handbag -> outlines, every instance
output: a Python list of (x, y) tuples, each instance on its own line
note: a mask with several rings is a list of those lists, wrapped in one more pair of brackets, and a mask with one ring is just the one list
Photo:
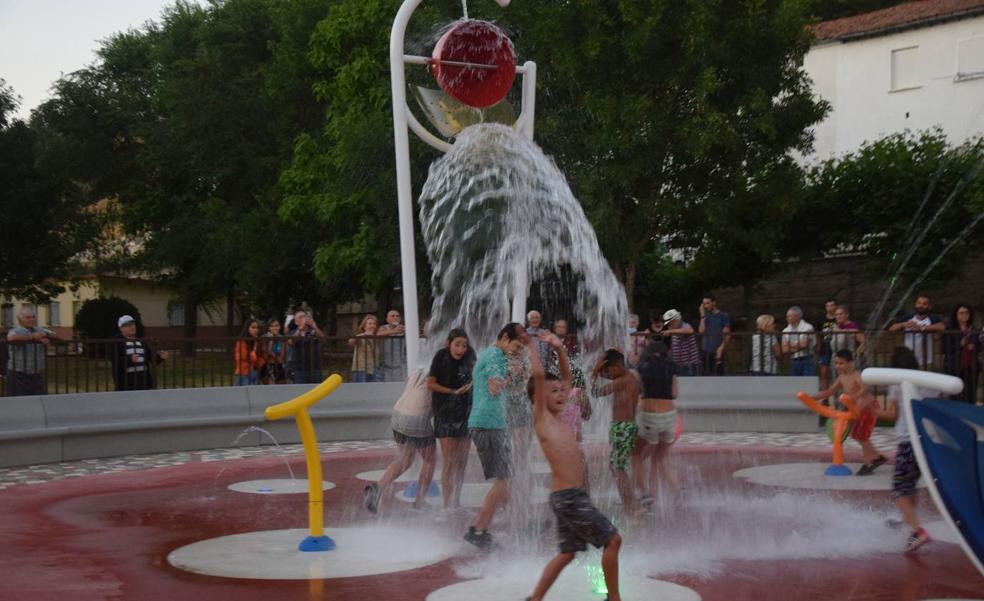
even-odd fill
[(433, 437), (432, 410), (432, 401), (431, 392), (426, 386), (427, 376), (423, 369), (415, 372), (409, 377), (403, 392), (394, 406), (391, 418), (391, 429), (408, 437), (421, 438)]

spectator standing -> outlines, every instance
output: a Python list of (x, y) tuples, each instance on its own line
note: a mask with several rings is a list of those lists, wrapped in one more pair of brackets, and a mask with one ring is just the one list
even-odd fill
[(266, 384), (279, 384), (286, 383), (287, 377), (285, 366), (287, 344), (282, 336), (281, 323), (274, 317), (268, 324), (268, 330), (264, 335), (264, 351), (266, 362), (262, 372), (262, 382)]
[(265, 363), (259, 337), (259, 322), (253, 318), (245, 323), (239, 338), (236, 342), (234, 348), (234, 373), (236, 386), (258, 385), (259, 381), (259, 375), (260, 369)]
[(703, 374), (708, 375), (724, 375), (724, 351), (731, 338), (730, 316), (725, 312), (721, 311), (717, 308), (715, 296), (706, 293), (699, 308), (700, 314), (699, 332), (702, 337), (700, 343), (703, 367)]
[(958, 304), (953, 311), (947, 328), (948, 332), (943, 336), (943, 346), (945, 369), (949, 374), (960, 378), (965, 383), (962, 393), (952, 398), (959, 400), (972, 404), (976, 403), (977, 382), (981, 371), (981, 362), (980, 358), (982, 345), (980, 330), (973, 326), (974, 312), (970, 306), (965, 304)]
[[(546, 362), (550, 352), (550, 347), (539, 338), (540, 334), (548, 332), (547, 328), (543, 327), (542, 315), (539, 311), (531, 310), (527, 315), (527, 323), (525, 329), (526, 333), (533, 339), (537, 346), (540, 353), (541, 361)], [(527, 397), (523, 404), (532, 406)], [(525, 387), (524, 383), (522, 393), (526, 397)], [(530, 425), (533, 425), (531, 420)]]
[(865, 337), (861, 330), (860, 324), (850, 320), (849, 308), (845, 305), (839, 305), (835, 310), (835, 327), (833, 333), (830, 338), (830, 348), (833, 353), (842, 350), (849, 350), (856, 356), (856, 362), (861, 362), (861, 355), (863, 352)]
[(662, 317), (663, 321), (662, 336), (670, 341), (669, 355), (676, 367), (676, 374), (680, 376), (695, 376), (700, 375), (700, 356), (693, 327), (688, 323), (684, 321), (680, 312), (674, 309), (670, 309), (664, 313)]
[(322, 379), (321, 356), (321, 338), (323, 334), (317, 325), (313, 317), (303, 310), (295, 311), (293, 323), (298, 327), (288, 342), (293, 349), (291, 368), (293, 373), (293, 382), (299, 384), (313, 384), (320, 383)]
[(46, 395), (46, 384), (44, 375), (47, 349), (54, 336), (52, 331), (37, 326), (36, 312), (28, 307), (23, 307), (18, 315), (18, 324), (7, 333), (9, 352), (6, 375), (6, 396)]
[(630, 314), (628, 317), (627, 333), (630, 335), (635, 334), (638, 330), (640, 322), (640, 317), (636, 314)]
[(778, 338), (775, 333), (775, 319), (772, 315), (762, 314), (756, 320), (756, 332), (752, 337), (752, 354), (750, 372), (753, 375), (765, 376), (778, 374), (778, 357), (782, 354)]
[(390, 309), (386, 315), (386, 322), (376, 332), (376, 336), (385, 337), (381, 340), (380, 377), (377, 381), (403, 381), (407, 380), (405, 340), (406, 331), (401, 314), (397, 309)]
[(830, 365), (833, 352), (831, 348), (831, 339), (836, 328), (836, 313), (837, 304), (835, 300), (831, 299), (825, 302), (824, 307), (825, 314), (821, 326), (822, 336), (820, 342), (820, 346), (818, 355), (820, 387), (821, 391), (830, 387)]
[(352, 373), (352, 381), (356, 383), (375, 382), (382, 382), (384, 377), (380, 362), (379, 341), (376, 337), (378, 332), (378, 321), (375, 315), (368, 314), (363, 317), (358, 327), (355, 337), (348, 340), (348, 344), (354, 349), (351, 369)]
[(783, 331), (781, 346), (782, 353), (790, 357), (790, 376), (816, 376), (816, 371), (813, 358), (813, 352), (815, 344), (815, 328), (802, 318), (802, 309), (797, 306), (793, 306), (788, 309), (786, 314), (787, 326)]
[(905, 331), (903, 344), (914, 352), (922, 370), (932, 366), (934, 357), (934, 339), (931, 333), (944, 331), (945, 325), (940, 317), (931, 313), (931, 302), (929, 296), (921, 295), (916, 298), (913, 313), (905, 315), (889, 328), (890, 331)]
[(133, 317), (129, 315), (123, 315), (118, 320), (118, 327), (120, 331), (120, 339), (114, 346), (111, 361), (117, 391), (152, 390), (156, 385), (153, 370), (154, 366), (166, 360), (166, 353), (155, 353), (149, 344), (137, 337), (137, 325)]
[(643, 353), (648, 344), (657, 341), (662, 341), (663, 320), (662, 318), (663, 312), (659, 309), (652, 309), (649, 313), (649, 324), (646, 329), (636, 332), (630, 336), (630, 344), (629, 351), (626, 355), (627, 365), (630, 369), (634, 369), (638, 364)]

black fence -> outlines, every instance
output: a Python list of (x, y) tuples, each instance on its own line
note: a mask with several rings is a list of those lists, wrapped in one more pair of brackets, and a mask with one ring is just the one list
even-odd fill
[[(299, 383), (314, 382), (331, 373), (339, 373), (349, 382), (400, 381), (406, 378), (404, 337), (262, 337), (253, 343), (234, 338), (144, 339), (142, 352), (121, 338), (101, 340), (51, 340), (48, 345), (0, 340), (0, 372), (6, 380), (8, 370), (42, 373), (47, 394), (108, 391), (117, 390), (122, 368), (143, 364), (152, 374), (155, 388), (187, 388), (258, 384)], [(832, 333), (797, 334), (732, 332), (719, 362), (713, 352), (703, 352), (704, 338), (699, 334), (666, 336), (634, 334), (628, 353), (630, 360), (639, 356), (649, 341), (659, 339), (668, 345), (686, 375), (819, 375), (827, 351), (843, 348), (859, 351), (858, 332), (844, 331)], [(953, 348), (960, 349), (960, 331), (929, 333), (884, 332), (860, 346), (856, 367), (889, 366), (894, 347), (904, 344), (913, 348), (924, 369), (955, 374)], [(831, 361), (831, 379), (836, 378)]]

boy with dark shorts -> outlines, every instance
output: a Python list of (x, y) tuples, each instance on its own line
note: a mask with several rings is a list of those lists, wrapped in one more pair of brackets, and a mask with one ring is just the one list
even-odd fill
[(492, 487), (487, 494), (475, 522), (464, 536), (465, 541), (484, 549), (492, 547), (492, 536), (487, 530), (497, 509), (507, 504), (509, 500), (509, 480), (513, 476), (510, 439), (506, 414), (506, 383), (507, 369), (506, 352), (516, 352), (529, 338), (521, 324), (509, 323), (501, 330), (494, 346), (485, 349), (479, 357), (472, 371), (473, 395), (472, 409), (468, 419), (469, 433), (480, 459), (486, 479), (494, 481)]
[(567, 400), (562, 378), (570, 379), (570, 367), (562, 342), (554, 334), (543, 334), (542, 339), (559, 354), (561, 377), (545, 373), (535, 342), (530, 344), (532, 371), (533, 375), (528, 386), (528, 393), (533, 403), (534, 427), (546, 458), (551, 466), (552, 482), (549, 502), (557, 520), (559, 539), (559, 553), (546, 566), (532, 594), (526, 601), (541, 601), (562, 570), (574, 559), (576, 552), (586, 550), (588, 543), (603, 549), (602, 564), (609, 601), (621, 601), (618, 584), (618, 555), (622, 539), (613, 524), (593, 506), (583, 487), (583, 460), (574, 434), (561, 418)]
[(609, 434), (610, 450), (609, 463), (625, 510), (631, 513), (636, 509), (636, 502), (631, 481), (628, 474), (629, 461), (636, 447), (639, 428), (634, 417), (640, 394), (640, 385), (636, 376), (626, 368), (624, 354), (614, 349), (609, 349), (600, 359), (593, 372), (594, 378), (600, 376), (612, 380), (607, 384), (595, 387), (596, 396), (613, 395), (612, 420)]

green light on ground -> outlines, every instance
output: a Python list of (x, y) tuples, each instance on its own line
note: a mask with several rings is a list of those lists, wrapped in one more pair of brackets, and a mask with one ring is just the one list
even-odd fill
[(608, 591), (605, 582), (603, 571), (600, 566), (594, 565), (587, 565), (585, 568), (587, 575), (588, 582), (592, 587), (592, 593), (600, 595), (607, 595)]

